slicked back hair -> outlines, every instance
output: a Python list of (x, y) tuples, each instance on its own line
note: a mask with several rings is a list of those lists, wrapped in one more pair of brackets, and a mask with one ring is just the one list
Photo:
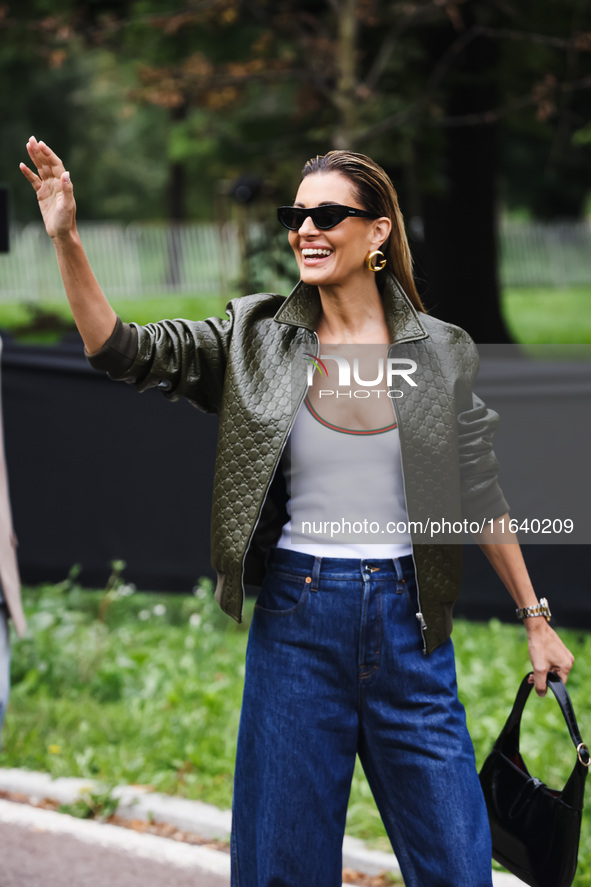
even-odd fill
[(412, 270), (412, 259), (396, 191), (389, 177), (380, 165), (367, 156), (359, 153), (341, 150), (333, 150), (324, 155), (319, 155), (307, 161), (302, 171), (303, 178), (316, 173), (337, 172), (349, 179), (355, 190), (357, 198), (363, 209), (379, 217), (384, 216), (392, 221), (392, 231), (388, 239), (382, 246), (382, 250), (387, 260), (386, 268), (393, 273), (415, 308), (422, 313), (425, 309), (415, 286)]

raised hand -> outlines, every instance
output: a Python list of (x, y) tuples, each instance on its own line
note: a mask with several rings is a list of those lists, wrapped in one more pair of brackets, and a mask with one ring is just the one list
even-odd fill
[(43, 219), (48, 234), (53, 240), (66, 236), (75, 230), (76, 206), (69, 174), (65, 169), (61, 159), (42, 141), (38, 142), (33, 135), (27, 143), (27, 151), (32, 162), (37, 170), (37, 175), (22, 162), (19, 166), (20, 170), (33, 187), (36, 193)]
[(47, 232), (53, 241), (64, 286), (74, 318), (87, 349), (91, 353), (98, 351), (110, 336), (115, 326), (117, 318), (102, 291), (90, 267), (76, 228), (76, 207), (70, 177), (59, 157), (43, 142), (31, 137), (27, 144), (27, 150), (32, 162), (37, 169), (36, 174), (22, 162), (18, 167), (35, 190)]

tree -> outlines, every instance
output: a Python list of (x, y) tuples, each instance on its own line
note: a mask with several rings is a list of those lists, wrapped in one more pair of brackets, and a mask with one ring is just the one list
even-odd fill
[[(43, 0), (34, 0), (35, 31), (50, 57), (70, 50), (72, 33), (88, 47), (109, 51), (135, 68), (136, 82), (128, 97), (139, 109), (157, 108), (168, 117), (162, 128), (170, 174), (168, 192), (173, 218), (183, 218), (206, 200), (211, 207), (217, 182), (247, 173), (274, 180), (289, 200), (294, 192), (300, 160), (334, 146), (364, 151), (379, 160), (392, 175), (410, 219), (423, 220), (425, 240), (416, 244), (425, 297), (434, 312), (465, 325), (481, 341), (507, 338), (499, 309), (495, 233), (499, 195), (511, 206), (522, 200), (536, 213), (549, 215), (561, 208), (580, 214), (591, 185), (589, 157), (591, 135), (586, 97), (591, 83), (591, 10), (580, 0), (523, 0), (516, 6), (495, 0), (193, 0), (145, 0), (106, 4), (63, 0), (50, 19), (42, 17)], [(536, 177), (524, 174), (523, 155), (534, 144)]]
[[(333, 146), (366, 151), (384, 164), (404, 193), (404, 204), (424, 220), (425, 242), (419, 250), (426, 277), (425, 296), (434, 313), (463, 324), (479, 341), (508, 341), (499, 305), (496, 236), (499, 190), (499, 139), (504, 143), (525, 117), (557, 143), (546, 123), (563, 109), (557, 125), (563, 147), (572, 140), (564, 125), (566, 110), (574, 108), (582, 91), (591, 86), (588, 72), (591, 21), (578, 0), (557, 4), (551, 0), (514, 9), (484, 0), (399, 2), (372, 0), (326, 0), (322, 3), (291, 0), (248, 0), (240, 4), (226, 0), (206, 3), (195, 3), (183, 19), (162, 17), (157, 26), (176, 36), (175, 63), (141, 70), (140, 98), (188, 109), (184, 122), (184, 134), (208, 132), (230, 165), (240, 156), (244, 168), (260, 172), (272, 165), (272, 174), (292, 190), (296, 182), (283, 173), (296, 154), (304, 157)], [(177, 43), (184, 28), (196, 28), (189, 55), (182, 57)], [(185, 139), (187, 162), (198, 140)], [(530, 199), (533, 208), (542, 205), (534, 187)], [(552, 192), (551, 176), (546, 176), (546, 194)]]
[(66, 159), (75, 182), (79, 211), (82, 218), (134, 220), (139, 217), (160, 216), (166, 177), (159, 158), (167, 152), (161, 122), (164, 112), (155, 106), (140, 107), (128, 96), (136, 81), (132, 63), (119, 59), (107, 49), (98, 46), (89, 52), (85, 41), (67, 21), (74, 3), (51, 4), (53, 11), (50, 17), (46, 12), (47, 4), (36, 0), (27, 4), (0, 4), (0, 34), (9, 38), (2, 41), (0, 49), (0, 78), (11, 86), (0, 93), (0, 112), (3, 122), (0, 132), (0, 179), (10, 184), (16, 216), (21, 221), (38, 220), (38, 212), (27, 183), (18, 170), (18, 163), (26, 158), (25, 144), (31, 133), (46, 140)]

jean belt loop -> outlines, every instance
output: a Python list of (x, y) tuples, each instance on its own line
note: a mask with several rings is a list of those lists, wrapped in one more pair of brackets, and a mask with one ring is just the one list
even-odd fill
[(401, 564), (399, 558), (395, 558), (392, 560), (394, 567), (396, 573), (397, 583), (404, 583), (405, 581), (404, 572)]
[(311, 591), (314, 592), (318, 591), (319, 580), (320, 576), (322, 557), (316, 557), (314, 563), (312, 574)]

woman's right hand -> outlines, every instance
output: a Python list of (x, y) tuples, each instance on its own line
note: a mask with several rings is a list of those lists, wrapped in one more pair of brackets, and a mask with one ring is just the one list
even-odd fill
[(39, 142), (32, 136), (27, 143), (27, 151), (32, 162), (37, 170), (37, 175), (22, 162), (19, 166), (20, 170), (33, 187), (36, 193), (43, 220), (48, 234), (53, 240), (66, 237), (76, 229), (76, 206), (69, 174), (65, 169), (61, 160), (43, 141)]
[(37, 169), (37, 175), (22, 162), (19, 169), (35, 190), (47, 232), (53, 241), (64, 286), (76, 324), (89, 353), (96, 353), (109, 338), (116, 324), (117, 317), (103, 293), (90, 267), (76, 228), (76, 207), (70, 177), (59, 157), (44, 143), (31, 137), (27, 144), (27, 150), (32, 162)]

